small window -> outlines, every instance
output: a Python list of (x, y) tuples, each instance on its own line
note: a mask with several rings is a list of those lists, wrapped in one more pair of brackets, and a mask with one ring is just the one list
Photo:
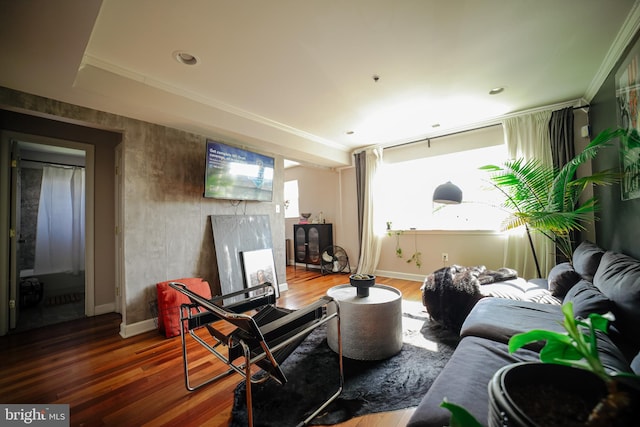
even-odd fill
[(286, 181), (284, 184), (284, 196), (285, 218), (299, 218), (299, 208), (298, 199), (299, 195), (298, 188), (298, 180), (293, 180), (291, 181)]

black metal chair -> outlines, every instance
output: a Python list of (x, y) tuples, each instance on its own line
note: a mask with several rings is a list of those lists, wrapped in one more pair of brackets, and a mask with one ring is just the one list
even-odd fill
[[(235, 372), (245, 379), (248, 422), (249, 427), (253, 425), (251, 384), (260, 383), (272, 378), (284, 385), (288, 380), (280, 365), (314, 329), (334, 318), (340, 331), (339, 306), (333, 298), (326, 296), (300, 309), (292, 310), (277, 307), (275, 288), (269, 283), (208, 299), (188, 289), (184, 284), (173, 282), (168, 285), (188, 297), (192, 304), (182, 304), (180, 312), (182, 347), (186, 389), (193, 391)], [(190, 378), (193, 369), (189, 364), (187, 336), (190, 336), (228, 366), (226, 371), (200, 380), (197, 385), (192, 385)], [(339, 366), (337, 391), (300, 424), (306, 425), (340, 395), (344, 383), (341, 336), (338, 336), (338, 348)], [(225, 299), (233, 299), (234, 303), (223, 306)]]

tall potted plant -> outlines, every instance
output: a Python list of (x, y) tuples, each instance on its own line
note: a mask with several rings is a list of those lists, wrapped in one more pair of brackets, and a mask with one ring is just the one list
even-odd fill
[(559, 170), (551, 166), (544, 165), (536, 159), (526, 161), (522, 159), (510, 160), (501, 165), (487, 165), (480, 168), (490, 173), (490, 183), (505, 195), (503, 206), (510, 214), (503, 224), (504, 231), (522, 226), (538, 231), (556, 244), (559, 251), (568, 260), (572, 260), (573, 244), (571, 240), (571, 232), (585, 229), (585, 224), (592, 218), (592, 214), (599, 209), (597, 201), (593, 196), (580, 203), (580, 197), (586, 188), (592, 185), (609, 185), (620, 181), (622, 174), (613, 170), (596, 171), (590, 175), (578, 178), (575, 174), (581, 165), (595, 158), (601, 149), (611, 146), (616, 138), (620, 138), (621, 147), (640, 147), (640, 138), (637, 132), (623, 129), (612, 130), (607, 129), (596, 136), (582, 152), (578, 154)]

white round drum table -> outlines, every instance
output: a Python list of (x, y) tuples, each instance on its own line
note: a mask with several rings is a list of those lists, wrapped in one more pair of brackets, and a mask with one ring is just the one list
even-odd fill
[[(380, 360), (388, 358), (400, 352), (403, 344), (402, 335), (402, 294), (399, 290), (389, 286), (381, 285), (375, 285), (369, 289), (369, 295), (364, 297), (357, 296), (357, 289), (349, 284), (334, 286), (327, 291), (327, 295), (334, 298), (338, 302), (340, 314), (343, 356), (351, 359), (362, 360)], [(337, 319), (332, 319), (328, 325), (327, 338), (329, 346), (333, 351), (338, 352), (338, 336)], [(330, 310), (335, 310), (331, 304)]]

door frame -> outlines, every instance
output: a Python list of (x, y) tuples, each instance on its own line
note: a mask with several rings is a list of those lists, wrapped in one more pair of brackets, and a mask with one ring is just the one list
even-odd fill
[(124, 216), (122, 199), (124, 199), (123, 152), (123, 143), (121, 142), (115, 148), (115, 180), (114, 195), (115, 217), (115, 267), (116, 272), (115, 277), (115, 312), (122, 314), (123, 324), (125, 323), (126, 312), (124, 310), (126, 298), (126, 290), (123, 284), (125, 283), (124, 266), (124, 240), (123, 236), (124, 226)]
[(17, 267), (18, 243), (20, 235), (19, 218), (21, 214), (21, 195), (19, 174), (20, 162), (18, 156), (18, 142), (11, 138), (9, 139), (10, 153), (10, 176), (9, 207), (9, 228), (10, 232), (9, 239), (9, 328), (15, 328), (19, 317), (20, 305), (18, 299), (18, 287), (19, 273)]
[[(85, 274), (85, 316), (93, 316), (95, 312), (94, 296), (95, 292), (95, 279), (94, 232), (95, 228), (94, 213), (95, 207), (94, 198), (95, 170), (95, 147), (90, 144), (74, 141), (10, 131), (2, 131), (0, 137), (0, 161), (9, 166), (10, 162), (12, 140), (20, 140), (45, 145), (77, 149), (85, 152)], [(0, 230), (0, 241), (7, 242), (9, 238), (9, 225), (12, 214), (10, 204), (11, 184), (10, 180), (11, 168), (7, 167), (7, 173), (2, 173), (0, 177), (0, 187), (7, 196), (0, 202), (0, 222), (8, 225)], [(0, 336), (7, 334), (9, 327), (9, 310), (10, 300), (0, 304)], [(11, 289), (17, 289), (17, 272), (7, 275), (6, 281), (0, 277), (0, 295), (10, 295)], [(6, 244), (0, 250), (0, 267), (7, 265), (5, 269), (0, 269), (9, 272), (12, 253), (7, 252)]]
[(0, 336), (7, 334), (9, 327), (9, 291), (10, 287), (9, 260), (10, 235), (9, 231), (10, 227), (10, 202), (11, 180), (11, 145), (8, 138), (5, 138), (5, 132), (0, 132), (0, 194), (6, 195), (0, 199), (0, 243), (0, 272), (4, 272), (0, 280)]

